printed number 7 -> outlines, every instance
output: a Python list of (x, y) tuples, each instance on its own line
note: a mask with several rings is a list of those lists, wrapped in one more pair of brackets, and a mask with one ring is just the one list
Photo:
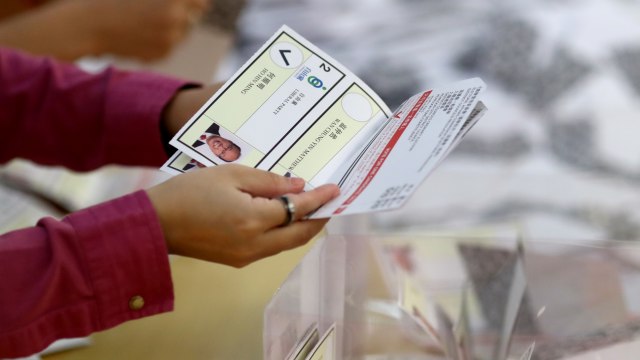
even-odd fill
[(324, 63), (323, 63), (318, 66), (326, 72), (328, 72), (332, 69)]
[(290, 64), (288, 60), (285, 55), (285, 53), (291, 53), (291, 50), (279, 50), (280, 54), (286, 65), (287, 66), (291, 65)]

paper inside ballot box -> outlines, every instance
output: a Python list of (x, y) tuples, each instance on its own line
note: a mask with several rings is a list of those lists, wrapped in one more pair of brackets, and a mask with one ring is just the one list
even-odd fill
[(626, 322), (629, 316), (625, 303), (622, 286), (618, 270), (611, 261), (595, 255), (575, 254), (547, 255), (532, 253), (525, 253), (525, 266), (528, 286), (527, 290), (532, 309), (537, 313), (538, 328), (545, 334), (554, 337), (566, 337), (596, 331), (608, 324), (618, 324)]
[[(515, 330), (515, 334), (526, 335), (542, 334), (558, 339), (594, 332), (609, 324), (620, 324), (630, 320), (625, 302), (619, 272), (612, 260), (603, 256), (607, 253), (567, 253), (543, 254), (532, 251), (524, 251), (525, 274), (527, 287), (519, 312)], [(488, 327), (494, 330), (499, 330), (502, 323), (513, 273), (513, 268), (517, 254), (514, 250), (496, 246), (486, 246), (471, 244), (459, 244), (458, 247)]]

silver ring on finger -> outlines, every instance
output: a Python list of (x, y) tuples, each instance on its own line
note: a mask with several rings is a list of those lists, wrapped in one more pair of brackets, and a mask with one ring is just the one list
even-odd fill
[(279, 196), (279, 200), (283, 203), (283, 206), (286, 212), (286, 218), (282, 225), (280, 226), (287, 226), (294, 222), (296, 212), (296, 208), (294, 203), (291, 201), (287, 195)]

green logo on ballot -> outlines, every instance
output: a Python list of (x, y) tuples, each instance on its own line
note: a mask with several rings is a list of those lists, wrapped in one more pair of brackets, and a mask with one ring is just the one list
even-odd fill
[(323, 86), (323, 84), (322, 80), (321, 80), (315, 76), (309, 76), (307, 79), (308, 83), (312, 85), (313, 87), (318, 88), (323, 88), (321, 89), (326, 90), (326, 88), (322, 87)]

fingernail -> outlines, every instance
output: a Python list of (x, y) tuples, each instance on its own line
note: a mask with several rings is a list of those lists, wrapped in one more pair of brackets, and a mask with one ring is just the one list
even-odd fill
[(305, 182), (305, 180), (301, 178), (297, 177), (292, 177), (291, 179), (290, 177), (291, 184), (297, 187), (302, 186), (304, 186)]

